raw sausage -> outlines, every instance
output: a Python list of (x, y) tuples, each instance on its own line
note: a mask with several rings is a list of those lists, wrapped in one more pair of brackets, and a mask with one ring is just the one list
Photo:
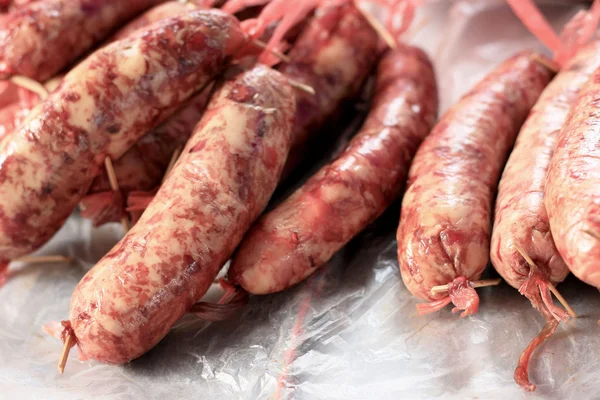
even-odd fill
[(295, 109), (292, 89), (283, 75), (267, 67), (260, 65), (225, 82), (212, 99), (203, 118), (193, 134), (177, 164), (138, 223), (83, 279), (75, 290), (71, 303), (70, 321), (81, 351), (86, 357), (112, 364), (124, 363), (145, 353), (163, 338), (174, 323), (202, 297), (253, 221), (264, 209), (277, 184), (291, 142)]
[(0, 145), (0, 264), (29, 253), (43, 244), (60, 228), (100, 171), (106, 156), (116, 160), (144, 134), (168, 117), (195, 92), (208, 84), (222, 71), (229, 56), (246, 43), (246, 37), (235, 18), (219, 10), (193, 12), (184, 17), (166, 20), (132, 38), (114, 43), (96, 52), (67, 75), (58, 89), (32, 111), (27, 120), (15, 133), (4, 138)]
[(51, 78), (74, 61), (86, 51), (112, 31), (116, 27), (146, 9), (163, 1), (158, 0), (39, 0), (15, 9), (11, 12), (0, 17), (0, 78), (5, 79), (13, 75), (22, 75), (41, 81)]
[(598, 174), (600, 163), (600, 150), (598, 146), (598, 138), (600, 134), (598, 102), (598, 94), (600, 90), (600, 70), (597, 69), (583, 86), (558, 137), (557, 147), (551, 160), (547, 178), (545, 203), (549, 218), (551, 231), (557, 248), (572, 273), (581, 280), (595, 287), (600, 287), (600, 234), (600, 181)]
[[(579, 51), (564, 67), (543, 92), (522, 129), (507, 164), (500, 182), (495, 214), (494, 230), (492, 235), (491, 256), (492, 262), (496, 269), (509, 284), (522, 292), (547, 319), (564, 316), (564, 313), (541, 300), (537, 285), (522, 287), (531, 278), (558, 283), (565, 279), (569, 271), (557, 250), (551, 234), (544, 202), (544, 188), (549, 165), (560, 131), (575, 100), (579, 91), (600, 64), (600, 42), (596, 41)], [(535, 263), (536, 268), (531, 268), (516, 249), (515, 245), (525, 252)], [(548, 287), (542, 287), (544, 291), (548, 292)]]
[(371, 110), (361, 130), (339, 158), (323, 168), (283, 203), (256, 223), (237, 251), (229, 271), (229, 279), (253, 294), (266, 294), (283, 290), (303, 280), (330, 259), (332, 255), (379, 216), (399, 194), (406, 178), (410, 162), (423, 138), (429, 133), (437, 115), (437, 93), (433, 68), (427, 56), (417, 48), (400, 45), (398, 49), (387, 54), (382, 60), (378, 68), (376, 88)]
[(289, 78), (317, 89), (315, 95), (296, 91), (297, 112), (293, 146), (283, 173), (284, 178), (294, 169), (301, 160), (310, 139), (314, 138), (326, 121), (335, 115), (343, 101), (356, 96), (377, 61), (379, 54), (378, 47), (379, 37), (352, 3), (318, 8), (315, 16), (298, 38), (289, 55), (291, 62), (282, 65), (279, 70)]
[[(410, 170), (408, 188), (403, 200), (400, 223), (397, 235), (399, 264), (404, 283), (414, 296), (434, 302), (418, 308), (423, 312), (430, 312), (440, 309), (452, 301), (457, 309), (464, 309), (463, 316), (477, 312), (479, 300), (469, 281), (479, 279), (489, 260), (489, 247), (493, 198), (503, 167), (519, 130), (529, 111), (552, 76), (552, 72), (535, 58), (543, 57), (531, 52), (522, 52), (503, 63), (478, 84), (446, 113), (419, 149)], [(432, 286), (450, 284), (448, 293), (431, 294)]]
[(515, 372), (515, 380), (527, 390), (532, 391), (536, 388), (528, 379), (528, 362), (534, 349), (556, 330), (559, 321), (566, 321), (569, 317), (568, 313), (553, 304), (549, 284), (562, 282), (569, 273), (569, 269), (556, 248), (550, 229), (548, 217), (544, 203), (544, 188), (549, 165), (560, 131), (566, 120), (570, 109), (577, 99), (577, 94), (592, 74), (600, 65), (600, 42), (596, 41), (583, 48), (570, 59), (543, 92), (522, 128), (508, 161), (499, 186), (491, 245), (491, 259), (495, 268), (506, 281), (529, 299), (536, 310), (542, 314), (548, 323), (542, 332), (526, 349)]

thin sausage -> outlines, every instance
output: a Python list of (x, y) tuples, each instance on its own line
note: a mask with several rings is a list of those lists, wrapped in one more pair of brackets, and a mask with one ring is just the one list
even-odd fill
[(410, 162), (420, 143), (432, 128), (437, 112), (437, 93), (433, 68), (428, 58), (420, 49), (401, 45), (397, 50), (389, 53), (382, 59), (378, 68), (376, 88), (371, 110), (361, 130), (338, 159), (324, 167), (283, 203), (259, 220), (243, 241), (232, 262), (228, 278), (251, 294), (266, 294), (283, 290), (303, 280), (329, 260), (331, 256), (381, 214), (399, 194), (406, 178)]
[(67, 75), (58, 89), (32, 111), (27, 120), (15, 133), (4, 138), (0, 143), (0, 261), (6, 262), (31, 252), (47, 241), (62, 225), (100, 171), (106, 156), (116, 160), (127, 151), (140, 137), (168, 117), (195, 92), (208, 84), (222, 71), (229, 55), (247, 42), (236, 18), (219, 10), (194, 12), (184, 17), (167, 20), (136, 36), (110, 45), (96, 52)]
[(559, 135), (556, 149), (551, 160), (547, 178), (545, 203), (549, 218), (551, 231), (557, 248), (572, 273), (581, 280), (595, 287), (600, 287), (600, 234), (600, 180), (598, 176), (600, 165), (600, 149), (597, 142), (600, 132), (598, 102), (598, 94), (600, 90), (600, 70), (597, 69), (583, 86)]
[(278, 182), (291, 142), (295, 109), (292, 89), (281, 74), (267, 67), (260, 65), (226, 82), (215, 94), (177, 164), (138, 223), (83, 279), (75, 290), (71, 303), (70, 321), (81, 351), (86, 357), (112, 364), (124, 363), (148, 351), (166, 335), (173, 324), (203, 296), (251, 224), (264, 209)]
[[(397, 235), (399, 264), (403, 281), (412, 294), (422, 299), (434, 302), (419, 309), (428, 313), (439, 309), (452, 301), (458, 309), (464, 309), (463, 316), (477, 312), (479, 300), (468, 281), (479, 279), (489, 260), (489, 248), (493, 200), (499, 178), (513, 143), (529, 111), (552, 76), (551, 71), (535, 59), (536, 55), (531, 52), (522, 52), (503, 63), (478, 84), (446, 113), (419, 149), (410, 170), (408, 189), (403, 199), (400, 223)], [(432, 286), (451, 284), (448, 293), (431, 294)]]
[(0, 47), (3, 51), (0, 55), (0, 79), (6, 79), (13, 75), (23, 75), (41, 81), (51, 78), (74, 61), (86, 51), (110, 33), (114, 28), (148, 8), (165, 0), (39, 0), (17, 8), (13, 11), (0, 17)]

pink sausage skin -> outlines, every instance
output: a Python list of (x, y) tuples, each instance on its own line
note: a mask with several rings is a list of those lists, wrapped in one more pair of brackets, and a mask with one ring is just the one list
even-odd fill
[(598, 176), (600, 169), (600, 148), (597, 143), (600, 133), (598, 99), (600, 88), (600, 70), (597, 69), (584, 84), (558, 137), (557, 147), (551, 160), (546, 185), (545, 203), (549, 218), (551, 231), (557, 248), (570, 270), (576, 277), (590, 285), (600, 288), (600, 203), (600, 180)]
[[(441, 301), (432, 311), (452, 300), (466, 310), (463, 316), (477, 311), (478, 297), (464, 279), (475, 280), (480, 277), (488, 262), (493, 200), (499, 178), (517, 134), (529, 111), (552, 76), (551, 72), (536, 60), (534, 52), (521, 52), (503, 63), (481, 81), (445, 114), (419, 149), (410, 170), (408, 188), (403, 200), (397, 238), (400, 270), (404, 283), (411, 293), (422, 300)], [(431, 287), (455, 282), (456, 288), (447, 293), (431, 294)]]
[[(527, 281), (532, 271), (527, 263), (516, 249), (515, 245), (524, 251), (535, 263), (541, 278), (554, 283), (562, 282), (569, 273), (568, 267), (560, 255), (554, 243), (544, 202), (544, 189), (549, 166), (558, 139), (558, 135), (579, 92), (592, 74), (600, 65), (600, 41), (595, 41), (578, 52), (561, 70), (544, 91), (521, 130), (500, 182), (496, 206), (494, 227), (491, 244), (491, 260), (499, 274), (512, 286), (518, 289)], [(546, 313), (545, 307), (541, 307), (541, 312)], [(540, 296), (532, 293), (533, 298)], [(537, 308), (543, 305), (536, 303)]]
[(42, 82), (51, 78), (74, 61), (118, 26), (148, 8), (165, 0), (45, 0), (35, 1), (17, 8), (12, 12), (0, 17), (0, 48), (4, 50), (0, 54), (0, 79), (5, 79), (13, 75), (23, 75)]
[(400, 193), (412, 158), (418, 147), (433, 125), (437, 112), (437, 93), (433, 68), (428, 58), (421, 50), (407, 46), (401, 46), (396, 50), (388, 53), (382, 60), (378, 68), (376, 88), (371, 110), (361, 130), (338, 159), (323, 168), (283, 203), (259, 220), (243, 241), (232, 262), (228, 278), (252, 294), (266, 294), (281, 291), (305, 279), (330, 259), (337, 251), (378, 217)]
[(219, 11), (203, 11), (191, 13), (185, 17), (167, 20), (138, 36), (112, 44), (96, 52), (67, 75), (58, 89), (34, 109), (18, 130), (0, 142), (0, 264), (28, 254), (46, 242), (62, 225), (101, 170), (105, 157), (119, 158), (144, 134), (167, 118), (193, 94), (213, 80), (221, 71), (229, 55), (245, 42), (245, 37), (234, 17)]
[(124, 363), (141, 355), (158, 343), (168, 332), (173, 324), (203, 296), (250, 226), (266, 206), (277, 184), (291, 143), (295, 110), (292, 89), (283, 75), (267, 67), (260, 65), (225, 82), (211, 100), (205, 114), (172, 172), (136, 225), (82, 280), (75, 290), (71, 303), (70, 320), (81, 350), (86, 357), (112, 364)]
[(301, 161), (309, 143), (317, 134), (326, 121), (334, 116), (344, 101), (356, 96), (378, 59), (379, 54), (378, 50), (379, 38), (377, 34), (351, 3), (335, 6), (327, 6), (317, 10), (315, 18), (310, 21), (297, 40), (289, 55), (291, 62), (282, 64), (279, 70), (291, 79), (315, 88), (316, 94), (312, 95), (301, 91), (296, 91), (297, 111), (294, 141), (283, 176), (288, 176)]

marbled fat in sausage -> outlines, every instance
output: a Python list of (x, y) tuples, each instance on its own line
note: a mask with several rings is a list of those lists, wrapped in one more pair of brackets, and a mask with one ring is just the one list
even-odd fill
[(83, 279), (75, 290), (71, 303), (70, 320), (81, 350), (86, 357), (113, 364), (124, 363), (145, 353), (165, 336), (173, 324), (203, 296), (252, 223), (264, 209), (276, 186), (291, 144), (295, 106), (292, 89), (283, 75), (267, 67), (259, 65), (226, 82), (215, 94), (177, 164), (138, 223)]
[(12, 75), (23, 75), (41, 81), (51, 78), (74, 61), (121, 24), (146, 9), (165, 0), (39, 0), (16, 8), (11, 12), (0, 17), (0, 79), (5, 79)]
[(106, 170), (94, 180), (89, 192), (81, 201), (82, 214), (83, 218), (91, 218), (95, 226), (111, 222), (118, 222), (123, 215), (125, 206), (125, 198), (133, 192), (147, 192), (148, 197), (161, 182), (175, 150), (183, 148), (201, 118), (209, 98), (210, 92), (210, 86), (191, 100), (190, 104), (179, 111), (158, 127), (145, 135), (119, 159), (114, 164), (114, 169), (121, 193), (113, 193)]
[(16, 132), (0, 141), (0, 260), (6, 262), (31, 252), (46, 242), (62, 225), (101, 170), (105, 157), (118, 159), (144, 134), (167, 118), (193, 94), (213, 80), (222, 70), (229, 56), (247, 41), (236, 18), (219, 10), (194, 12), (185, 17), (167, 20), (132, 38), (117, 42), (96, 52), (67, 75), (60, 87), (30, 113), (28, 118)]
[(557, 147), (551, 160), (546, 185), (545, 203), (548, 214), (551, 230), (557, 249), (572, 273), (584, 282), (596, 287), (600, 287), (600, 209), (600, 149), (599, 140), (600, 134), (598, 93), (600, 93), (600, 70), (597, 69), (583, 86), (558, 137)]
[(361, 130), (338, 159), (324, 167), (283, 203), (259, 220), (245, 238), (235, 256), (229, 271), (229, 279), (253, 294), (265, 294), (283, 290), (303, 280), (325, 263), (345, 244), (379, 216), (399, 194), (406, 178), (410, 162), (419, 145), (434, 124), (437, 112), (437, 92), (433, 68), (428, 58), (421, 50), (407, 46), (401, 46), (396, 50), (388, 53), (382, 60), (378, 68), (375, 92), (371, 110)]
[[(480, 82), (446, 113), (419, 149), (410, 170), (408, 188), (403, 200), (400, 223), (397, 235), (400, 270), (405, 285), (416, 297), (434, 302), (428, 311), (434, 311), (453, 301), (457, 307), (467, 310), (462, 315), (477, 312), (478, 297), (466, 280), (475, 280), (480, 277), (488, 262), (493, 200), (499, 178), (517, 134), (527, 115), (553, 74), (537, 60), (534, 52), (522, 52), (503, 63)], [(449, 293), (431, 294), (432, 286), (453, 284)]]

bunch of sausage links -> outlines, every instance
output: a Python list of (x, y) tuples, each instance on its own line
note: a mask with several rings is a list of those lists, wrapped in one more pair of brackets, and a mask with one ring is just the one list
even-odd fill
[[(596, 93), (600, 88), (600, 44), (593, 38), (600, 12), (599, 2), (573, 18), (558, 37), (530, 1), (508, 0), (518, 16), (555, 54), (552, 60), (529, 50), (516, 54), (478, 83), (436, 123), (438, 99), (433, 66), (424, 52), (399, 41), (412, 19), (419, 0), (309, 0), (295, 4), (284, 0), (176, 1), (154, 0), (18, 0), (0, 2), (0, 248), (0, 273), (4, 281), (11, 261), (41, 261), (28, 255), (47, 243), (79, 204), (82, 216), (97, 225), (120, 221), (128, 231), (119, 243), (88, 272), (73, 292), (69, 320), (45, 328), (65, 341), (58, 369), (63, 372), (70, 348), (77, 345), (80, 358), (122, 365), (152, 349), (186, 312), (208, 320), (228, 318), (247, 301), (248, 296), (280, 292), (306, 279), (404, 193), (397, 237), (400, 271), (405, 285), (415, 296), (428, 302), (417, 305), (419, 313), (435, 312), (451, 303), (466, 316), (476, 312), (480, 302), (475, 287), (497, 284), (500, 280), (479, 280), (490, 259), (501, 276), (529, 300), (548, 322), (520, 357), (514, 379), (528, 391), (536, 388), (527, 378), (531, 352), (557, 329), (558, 323), (576, 315), (554, 287), (571, 272), (590, 285), (600, 286), (593, 259), (600, 257), (600, 179), (592, 172), (598, 163)], [(303, 162), (306, 154), (328, 140), (325, 127), (358, 95), (373, 70), (375, 83), (369, 111), (361, 128), (343, 152), (319, 170), (282, 203), (262, 214), (275, 190)], [(217, 305), (199, 302), (229, 258), (232, 263), (222, 284), (225, 293)], [(382, 7), (388, 17), (383, 22), (366, 10), (372, 5)], [(553, 304), (553, 292), (567, 310)]]

